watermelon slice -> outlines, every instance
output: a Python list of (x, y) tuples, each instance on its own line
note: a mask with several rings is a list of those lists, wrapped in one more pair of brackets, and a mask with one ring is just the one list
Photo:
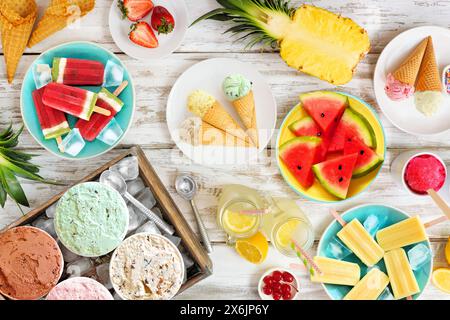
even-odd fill
[(343, 151), (345, 142), (345, 138), (349, 136), (358, 138), (362, 141), (369, 147), (375, 149), (377, 144), (375, 136), (373, 129), (369, 123), (362, 115), (350, 108), (347, 108), (344, 113), (336, 129), (329, 145), (328, 152), (338, 152)]
[(304, 109), (314, 120), (321, 129), (325, 132), (329, 132), (330, 128), (337, 122), (348, 105), (348, 98), (345, 96), (337, 93), (324, 91), (318, 91), (300, 95), (300, 100)]
[(283, 162), (301, 185), (306, 189), (312, 186), (314, 182), (314, 175), (311, 168), (316, 161), (316, 155), (321, 143), (321, 139), (316, 137), (299, 137), (291, 140), (282, 145), (279, 150), (279, 156)]
[(344, 155), (358, 153), (358, 157), (353, 173), (353, 178), (357, 178), (362, 177), (368, 174), (377, 168), (383, 162), (383, 158), (379, 156), (376, 152), (363, 143), (359, 138), (347, 136), (344, 147)]
[(337, 158), (323, 162), (313, 166), (314, 173), (324, 188), (333, 195), (341, 199), (346, 199), (351, 180), (354, 167), (358, 158), (358, 153), (353, 153), (355, 154), (341, 156)]

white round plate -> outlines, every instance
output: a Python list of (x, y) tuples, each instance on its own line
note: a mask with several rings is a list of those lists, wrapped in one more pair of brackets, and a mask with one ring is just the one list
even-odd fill
[[(276, 126), (277, 112), (277, 106), (269, 85), (253, 66), (233, 59), (221, 58), (215, 58), (200, 62), (191, 67), (180, 76), (174, 85), (168, 99), (166, 114), (168, 127), (172, 138), (185, 155), (196, 163), (210, 166), (221, 165), (244, 164), (254, 160), (257, 156), (269, 143)], [(257, 122), (259, 134), (260, 148), (204, 146), (193, 146), (180, 140), (179, 129), (182, 122), (186, 119), (195, 115), (189, 112), (187, 108), (187, 98), (192, 91), (200, 89), (212, 94), (239, 124), (244, 128), (232, 105), (226, 98), (222, 90), (222, 83), (225, 77), (235, 73), (241, 74), (253, 82), (253, 91), (255, 99)]]
[[(160, 5), (164, 6), (173, 16), (175, 21), (175, 28), (169, 35), (162, 34), (158, 35), (157, 31), (153, 30), (159, 42), (158, 48), (148, 48), (142, 47), (132, 42), (129, 38), (130, 27), (134, 22), (122, 18), (122, 14), (117, 5), (119, 0), (114, 0), (111, 7), (109, 15), (109, 26), (112, 37), (117, 46), (128, 55), (136, 59), (143, 60), (155, 60), (160, 59), (174, 52), (179, 46), (183, 40), (187, 31), (189, 24), (188, 11), (184, 0), (173, 0), (169, 1), (155, 0), (153, 2), (155, 6)], [(148, 15), (140, 20), (151, 24), (152, 11)]]
[(443, 69), (450, 64), (450, 30), (445, 28), (430, 26), (425, 26), (411, 29), (402, 33), (392, 40), (384, 49), (377, 63), (374, 76), (374, 88), (377, 101), (384, 115), (397, 127), (401, 130), (414, 135), (434, 135), (442, 133), (450, 129), (450, 100), (447, 95), (445, 103), (435, 115), (428, 117), (424, 115), (416, 109), (413, 97), (400, 102), (396, 102), (389, 99), (384, 90), (387, 75), (395, 70), (417, 45), (426, 37), (432, 36), (440, 75), (442, 75)]

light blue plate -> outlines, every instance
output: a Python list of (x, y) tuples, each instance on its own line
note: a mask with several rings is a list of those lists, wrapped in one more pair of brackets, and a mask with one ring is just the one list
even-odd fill
[[(374, 214), (380, 216), (380, 217), (387, 216), (388, 218), (384, 228), (411, 217), (409, 215), (402, 211), (393, 207), (382, 205), (363, 205), (351, 209), (342, 214), (342, 218), (347, 222), (349, 222), (356, 218), (362, 223), (369, 215)], [(327, 256), (326, 249), (329, 243), (337, 234), (342, 228), (340, 224), (336, 221), (333, 221), (325, 231), (319, 243), (318, 252), (318, 256)], [(419, 270), (414, 272), (417, 281), (421, 291), (412, 298), (416, 299), (419, 297), (430, 280), (432, 269), (432, 260)], [(323, 285), (329, 297), (335, 300), (341, 300), (353, 287), (347, 286), (325, 284)], [(354, 254), (352, 254), (343, 260), (360, 264), (361, 270), (361, 279), (367, 272), (368, 267), (363, 264)], [(381, 270), (387, 274), (383, 258), (377, 265)], [(431, 247), (428, 240), (421, 242), (429, 248), (432, 257)], [(404, 248), (406, 252), (417, 244), (413, 244)]]
[[(40, 55), (31, 65), (26, 74), (23, 82), (21, 96), (21, 111), (23, 120), (28, 130), (38, 143), (53, 154), (63, 158), (80, 160), (98, 156), (114, 148), (123, 138), (131, 125), (135, 108), (135, 93), (133, 83), (131, 76), (124, 65), (116, 55), (98, 45), (88, 42), (70, 42), (48, 50)], [(90, 142), (86, 141), (86, 146), (76, 158), (60, 152), (55, 139), (49, 140), (45, 140), (40, 126), (32, 97), (32, 93), (36, 88), (32, 74), (32, 67), (36, 64), (48, 64), (51, 66), (54, 57), (60, 57), (86, 59), (96, 60), (106, 64), (109, 59), (121, 65), (124, 69), (124, 80), (128, 80), (129, 84), (125, 90), (121, 93), (120, 98), (124, 103), (124, 107), (115, 117), (124, 132), (121, 138), (117, 141), (115, 145), (110, 146), (98, 140)], [(67, 116), (71, 129), (75, 125), (77, 118), (71, 116)], [(82, 87), (86, 89), (97, 92), (102, 88), (100, 87)], [(111, 92), (116, 88), (108, 88)]]

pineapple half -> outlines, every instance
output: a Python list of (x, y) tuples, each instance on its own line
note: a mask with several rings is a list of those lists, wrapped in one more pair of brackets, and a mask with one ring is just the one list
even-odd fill
[(193, 24), (206, 19), (210, 19), (222, 21), (231, 20), (237, 24), (225, 31), (244, 35), (237, 40), (250, 39), (248, 46), (252, 46), (260, 42), (271, 45), (278, 43), (282, 59), (291, 67), (336, 85), (346, 84), (351, 80), (358, 64), (370, 50), (370, 42), (367, 32), (352, 20), (315, 6), (309, 5), (303, 5), (297, 9), (290, 8), (287, 1), (283, 0), (216, 0), (223, 7), (214, 10), (197, 19)]

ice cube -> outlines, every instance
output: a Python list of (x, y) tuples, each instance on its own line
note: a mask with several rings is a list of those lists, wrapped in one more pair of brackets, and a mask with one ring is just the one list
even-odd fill
[(108, 60), (105, 67), (104, 77), (104, 81), (103, 86), (106, 87), (114, 87), (118, 86), (123, 82), (124, 76), (124, 69), (122, 66), (111, 60)]
[(64, 152), (74, 157), (76, 157), (82, 150), (85, 146), (86, 144), (80, 133), (78, 128), (73, 128), (69, 133), (63, 140), (61, 145), (64, 149)]
[(189, 254), (185, 252), (181, 252), (182, 257), (184, 262), (185, 268), (187, 269), (191, 268), (194, 264), (194, 262), (192, 258), (188, 255)]
[(36, 89), (39, 89), (45, 86), (52, 81), (51, 67), (47, 64), (35, 64), (32, 69), (33, 78), (36, 86)]
[(387, 286), (378, 298), (378, 300), (394, 300), (394, 298), (391, 292)]
[(92, 261), (88, 258), (84, 257), (72, 262), (67, 266), (66, 273), (71, 277), (78, 277), (84, 275), (90, 271), (92, 270), (93, 266)]
[(61, 250), (63, 257), (63, 258), (66, 263), (70, 263), (81, 258), (81, 257), (76, 254), (72, 252), (68, 249), (59, 241), (58, 240), (58, 244)]
[(165, 235), (166, 239), (167, 238), (177, 247), (179, 246), (181, 242), (181, 238), (177, 237), (178, 236), (169, 235)]
[(139, 169), (138, 158), (134, 156), (132, 156), (124, 159), (119, 162), (110, 168), (111, 171), (113, 171), (117, 172), (127, 181), (135, 180), (139, 175)]
[(326, 249), (327, 255), (328, 256), (335, 259), (342, 260), (351, 254), (352, 254), (351, 250), (348, 249), (339, 239), (335, 237), (329, 243)]
[(128, 203), (129, 217), (129, 222), (128, 233), (129, 233), (135, 230), (139, 227), (146, 221), (147, 217), (137, 209), (135, 211), (134, 207), (129, 204)]
[(139, 192), (136, 196), (136, 199), (142, 203), (143, 205), (149, 209), (151, 209), (156, 205), (156, 201), (154, 196), (150, 189), (147, 187)]
[(135, 196), (142, 190), (145, 188), (145, 185), (142, 179), (141, 178), (137, 178), (137, 179), (130, 181), (127, 182), (127, 190), (130, 195)]
[(116, 293), (118, 292), (114, 292), (113, 296), (114, 300), (122, 300), (122, 298)]
[(383, 216), (381, 217), (377, 215), (373, 214), (370, 214), (365, 220), (363, 224), (365, 229), (366, 229), (373, 238), (378, 231), (379, 230), (383, 228), (387, 220), (387, 216)]
[(46, 209), (46, 216), (49, 218), (53, 219), (55, 217), (56, 209), (58, 202), (55, 202), (55, 203)]
[(109, 263), (104, 263), (102, 264), (97, 266), (96, 268), (96, 272), (98, 281), (102, 284), (109, 290), (113, 288), (110, 277), (109, 272)]
[(54, 225), (54, 220), (52, 219), (48, 219), (45, 217), (42, 217), (38, 218), (32, 222), (32, 226), (33, 226), (42, 230), (46, 232), (52, 236), (54, 238), (58, 237), (57, 236)]
[(115, 144), (120, 138), (123, 134), (123, 130), (115, 119), (116, 118), (112, 118), (111, 120), (100, 133), (97, 137), (96, 139), (103, 142), (104, 143), (111, 146)]
[(153, 221), (150, 220), (148, 221), (137, 229), (135, 233), (140, 233), (145, 232), (153, 234), (157, 234), (161, 235), (161, 232)]
[(408, 252), (408, 256), (411, 267), (414, 271), (418, 270), (431, 260), (431, 256), (429, 248), (425, 245), (421, 243), (420, 243), (411, 248)]

